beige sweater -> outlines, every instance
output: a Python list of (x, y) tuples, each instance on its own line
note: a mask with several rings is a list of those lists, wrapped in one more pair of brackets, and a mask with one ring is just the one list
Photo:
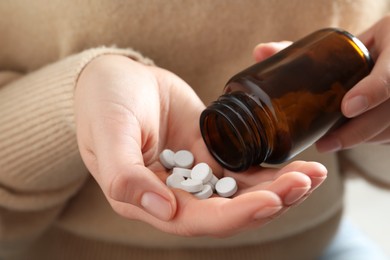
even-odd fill
[(361, 173), (377, 183), (390, 186), (389, 161), (384, 159), (390, 148), (365, 145), (356, 149), (336, 154), (318, 154), (313, 147), (301, 154), (298, 158), (320, 161), (328, 167), (329, 175), (327, 181), (304, 203), (263, 228), (252, 230), (224, 239), (204, 237), (186, 238), (163, 233), (143, 223), (124, 219), (116, 215), (106, 201), (100, 189), (84, 167), (77, 148), (73, 110), (73, 91), (79, 75), (85, 65), (97, 56), (112, 53), (125, 55), (144, 63), (151, 63), (147, 56), (158, 66), (171, 70), (189, 83), (207, 104), (221, 94), (222, 88), (229, 77), (253, 63), (251, 54), (254, 46), (261, 42), (297, 39), (314, 30), (329, 26), (341, 27), (355, 34), (367, 28), (387, 12), (387, 0), (370, 1), (324, 0), (313, 1), (299, 0), (288, 1), (280, 0), (205, 0), (199, 1), (177, 0), (114, 1), (104, 0), (87, 1), (77, 0), (42, 0), (30, 1), (17, 0), (13, 1), (0, 1), (0, 258), (11, 259), (17, 255), (22, 259), (240, 259), (311, 259), (320, 254), (336, 230), (342, 207), (342, 170), (346, 169)]

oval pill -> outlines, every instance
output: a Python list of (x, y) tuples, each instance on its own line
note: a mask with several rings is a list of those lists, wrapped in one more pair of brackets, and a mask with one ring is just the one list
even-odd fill
[(159, 158), (160, 161), (163, 166), (168, 169), (172, 169), (175, 165), (174, 158), (175, 153), (171, 150), (169, 149), (165, 149), (160, 153)]
[(191, 176), (191, 170), (186, 168), (174, 167), (172, 170), (172, 174), (178, 174), (186, 178), (190, 178)]
[(229, 177), (225, 177), (223, 178), (222, 178), (216, 183), (215, 188), (219, 196), (224, 197), (230, 197), (236, 193), (237, 189), (237, 184), (235, 180), (233, 178)]
[(213, 190), (211, 186), (207, 184), (205, 185), (204, 185), (202, 190), (198, 192), (193, 194), (195, 196), (200, 199), (206, 199), (212, 196), (213, 192)]
[(198, 192), (202, 190), (204, 185), (203, 185), (202, 181), (199, 180), (187, 179), (183, 181), (182, 180), (181, 185), (182, 189), (188, 192), (193, 193)]
[(194, 158), (193, 154), (189, 151), (185, 150), (180, 150), (175, 153), (173, 158), (176, 166), (184, 168), (191, 168), (194, 162)]
[(191, 171), (191, 178), (201, 180), (203, 184), (205, 184), (209, 182), (213, 176), (212, 171), (208, 164), (204, 163), (199, 163), (193, 167)]
[(181, 184), (185, 179), (184, 177), (178, 174), (172, 174), (168, 176), (166, 180), (166, 183), (168, 187), (182, 189), (182, 185)]

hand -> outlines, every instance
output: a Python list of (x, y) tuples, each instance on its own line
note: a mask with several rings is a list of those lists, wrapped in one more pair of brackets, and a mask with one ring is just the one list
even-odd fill
[(386, 16), (358, 37), (367, 47), (371, 53), (375, 61), (375, 65), (371, 73), (351, 89), (344, 97), (342, 101), (341, 108), (344, 115), (351, 119), (340, 128), (330, 133), (316, 143), (319, 151), (326, 152), (337, 151), (342, 149), (351, 148), (362, 143), (369, 143), (386, 144), (390, 143), (390, 116), (389, 118), (390, 105), (390, 16)]
[[(282, 213), (292, 205), (297, 205), (326, 179), (326, 168), (319, 163), (299, 161), (290, 164), (280, 169), (268, 169), (256, 167), (247, 172), (238, 174), (222, 169), (209, 154), (200, 134), (199, 117), (204, 105), (190, 87), (182, 80), (175, 75), (163, 69), (143, 65), (125, 57), (112, 55), (107, 55), (95, 59), (83, 71), (78, 81), (75, 93), (75, 110), (78, 142), (81, 155), (87, 167), (100, 186), (111, 206), (119, 214), (129, 219), (134, 219), (146, 222), (165, 232), (187, 236), (207, 235), (214, 236), (226, 236), (255, 226), (259, 227)], [(199, 200), (189, 193), (180, 190), (170, 189), (164, 184), (168, 173), (158, 161), (159, 153), (166, 148), (174, 150), (186, 149), (192, 152), (197, 162), (207, 162), (218, 177), (232, 176), (238, 181), (239, 191), (234, 198), (224, 198), (216, 197), (205, 200)]]
[[(344, 149), (351, 148), (362, 143), (371, 143), (386, 144), (390, 143), (390, 120), (388, 114), (390, 110), (390, 27), (390, 16), (386, 16), (358, 37), (367, 46), (375, 61), (375, 65), (371, 73), (346, 93), (341, 104), (341, 109), (344, 116), (351, 119), (339, 128), (327, 134), (316, 143), (317, 149), (321, 152), (333, 152)], [(255, 48), (254, 55), (256, 60), (260, 61), (272, 55), (291, 44), (291, 42), (274, 42), (259, 45)]]

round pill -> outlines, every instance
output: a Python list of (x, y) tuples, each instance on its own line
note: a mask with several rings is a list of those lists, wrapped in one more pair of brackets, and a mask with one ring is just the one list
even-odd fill
[(222, 178), (216, 183), (215, 188), (219, 196), (224, 197), (230, 197), (236, 193), (237, 189), (237, 184), (235, 180), (233, 178), (229, 177), (225, 177), (223, 178)]
[(184, 168), (191, 168), (193, 164), (194, 160), (194, 156), (193, 155), (190, 151), (184, 150), (180, 150), (175, 153), (173, 158), (176, 166)]
[(178, 174), (186, 178), (190, 178), (191, 176), (191, 170), (186, 168), (174, 167), (172, 170), (172, 174)]
[(159, 156), (160, 161), (163, 166), (168, 169), (172, 169), (175, 165), (174, 158), (175, 153), (171, 150), (170, 149), (166, 149), (162, 151)]
[(204, 185), (203, 185), (202, 181), (198, 180), (194, 180), (189, 178), (181, 182), (181, 185), (182, 189), (188, 192), (193, 193), (198, 192), (202, 190)]
[(204, 185), (202, 190), (198, 192), (193, 194), (195, 196), (200, 199), (206, 199), (212, 196), (213, 192), (213, 190), (211, 186), (207, 184), (205, 185)]
[(191, 171), (191, 178), (201, 180), (203, 184), (205, 184), (209, 182), (213, 176), (212, 171), (208, 164), (204, 163), (199, 163), (193, 167)]
[(184, 177), (178, 174), (172, 174), (168, 176), (166, 180), (166, 183), (168, 187), (182, 189), (182, 185), (181, 184), (185, 179)]

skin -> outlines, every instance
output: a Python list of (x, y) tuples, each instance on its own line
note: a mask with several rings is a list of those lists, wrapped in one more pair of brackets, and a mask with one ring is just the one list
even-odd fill
[[(295, 161), (280, 169), (254, 167), (238, 175), (221, 168), (208, 153), (200, 134), (198, 123), (199, 116), (205, 106), (185, 82), (172, 73), (160, 68), (147, 66), (121, 56), (107, 55), (94, 59), (83, 71), (78, 81), (75, 93), (75, 110), (78, 142), (81, 155), (86, 165), (98, 183), (114, 211), (126, 218), (144, 221), (165, 232), (186, 236), (196, 236), (205, 235), (219, 237), (228, 236), (253, 227), (260, 227), (287, 211), (291, 206), (298, 205), (326, 179), (327, 171), (324, 166), (316, 162)], [(342, 114), (351, 119), (345, 125), (327, 135), (317, 142), (317, 149), (322, 152), (332, 152), (353, 147), (363, 143), (389, 144), (390, 140), (390, 121), (386, 112), (390, 110), (390, 31), (390, 18), (388, 15), (358, 36), (372, 53), (375, 63), (373, 71), (346, 94), (341, 103)], [(232, 198), (215, 197), (205, 200), (199, 200), (190, 194), (180, 190), (169, 189), (164, 183), (168, 173), (159, 162), (158, 155), (165, 147), (174, 150), (187, 149), (193, 153), (197, 162), (207, 162), (217, 176), (234, 176), (239, 186), (239, 192)], [(259, 44), (254, 51), (255, 60), (260, 61), (288, 46), (289, 42)]]
[[(188, 85), (174, 74), (161, 68), (146, 66), (121, 56), (105, 55), (94, 60), (85, 68), (78, 81), (75, 93), (75, 110), (78, 141), (81, 155), (86, 165), (98, 183), (114, 211), (126, 218), (144, 221), (165, 232), (185, 236), (195, 236), (206, 235), (218, 237), (228, 236), (253, 227), (260, 227), (282, 214), (292, 206), (299, 204), (326, 179), (327, 169), (318, 162), (295, 161), (280, 169), (254, 167), (238, 175), (221, 168), (208, 153), (201, 137), (198, 122), (199, 116), (205, 106)], [(363, 143), (373, 143), (388, 144), (390, 139), (390, 120), (386, 120), (390, 105), (390, 70), (387, 62), (390, 58), (390, 17), (385, 17), (359, 36), (372, 53), (375, 61), (375, 66), (371, 74), (365, 78), (349, 91), (342, 101), (341, 108), (344, 115), (350, 119), (347, 124), (327, 135), (317, 142), (317, 149), (322, 152), (330, 152), (353, 147)], [(239, 186), (239, 192), (232, 198), (215, 197), (205, 200), (199, 200), (190, 194), (180, 190), (171, 190), (164, 184), (168, 174), (158, 160), (158, 155), (165, 147), (174, 150), (187, 149), (193, 153), (197, 162), (207, 162), (217, 176), (234, 176)], [(259, 44), (254, 51), (255, 60), (260, 61), (288, 46), (289, 42)]]
[[(283, 213), (292, 206), (300, 203), (326, 179), (327, 171), (324, 166), (316, 162), (295, 161), (280, 169), (254, 167), (244, 173), (236, 174), (221, 168), (208, 152), (201, 136), (198, 123), (200, 114), (205, 107), (193, 90), (182, 80), (172, 73), (160, 68), (143, 65), (126, 57), (111, 55), (104, 55), (92, 61), (83, 71), (78, 81), (75, 93), (75, 108), (77, 135), (80, 152), (85, 164), (98, 183), (114, 211), (126, 218), (140, 220), (166, 232), (184, 236), (199, 236), (204, 235), (218, 237), (228, 236), (250, 228), (262, 226)], [(218, 177), (233, 176), (238, 181), (239, 191), (233, 198), (214, 197), (206, 200), (200, 200), (190, 194), (180, 190), (169, 189), (164, 183), (168, 174), (159, 161), (159, 153), (166, 148), (174, 150), (186, 149), (193, 153), (197, 162), (207, 162)]]

